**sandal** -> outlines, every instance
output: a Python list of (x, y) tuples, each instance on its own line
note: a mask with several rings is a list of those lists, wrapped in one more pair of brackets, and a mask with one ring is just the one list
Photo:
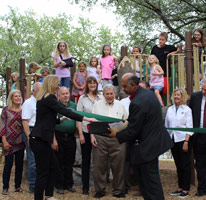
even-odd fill
[(9, 194), (8, 189), (3, 189), (2, 194), (3, 195), (8, 195)]
[(18, 188), (17, 189), (16, 187), (15, 192), (21, 193), (24, 193), (24, 190), (20, 187)]

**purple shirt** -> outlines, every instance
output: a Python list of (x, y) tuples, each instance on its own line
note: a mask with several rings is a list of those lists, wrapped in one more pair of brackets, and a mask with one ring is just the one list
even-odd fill
[[(63, 78), (70, 77), (70, 72), (69, 68), (57, 66), (59, 67), (55, 68), (56, 72), (56, 74), (59, 78)], [(61, 54), (63, 58), (63, 59), (67, 59), (72, 57), (71, 53), (70, 55), (69, 53), (69, 57), (65, 57), (63, 56), (65, 55)], [(59, 63), (61, 60), (60, 56), (56, 58), (56, 62)], [(55, 53), (52, 53), (52, 58), (55, 58)]]

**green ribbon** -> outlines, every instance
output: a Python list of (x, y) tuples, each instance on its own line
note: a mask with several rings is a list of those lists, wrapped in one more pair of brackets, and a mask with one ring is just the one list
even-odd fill
[[(98, 121), (107, 122), (115, 122), (124, 121), (124, 120), (116, 118), (114, 118), (106, 116), (90, 113), (80, 111), (72, 110), (74, 112), (89, 118), (94, 118), (98, 120)], [(186, 132), (193, 132), (197, 133), (206, 134), (206, 128), (167, 128), (167, 130), (183, 131)]]
[(116, 118), (114, 118), (106, 116), (96, 114), (79, 111), (73, 110), (72, 111), (83, 116), (90, 118), (94, 118), (98, 120), (98, 121), (107, 122), (117, 122), (124, 121), (124, 120)]
[(206, 133), (206, 128), (166, 128), (169, 130), (183, 131), (188, 132), (192, 132), (204, 134)]

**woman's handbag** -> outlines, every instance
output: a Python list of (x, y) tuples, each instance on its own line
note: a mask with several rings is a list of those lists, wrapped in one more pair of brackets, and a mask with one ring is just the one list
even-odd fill
[(61, 60), (65, 62), (67, 64), (63, 67), (70, 68), (68, 67), (73, 67), (74, 63), (73, 64), (72, 58), (64, 59), (63, 58), (61, 54), (60, 56)]

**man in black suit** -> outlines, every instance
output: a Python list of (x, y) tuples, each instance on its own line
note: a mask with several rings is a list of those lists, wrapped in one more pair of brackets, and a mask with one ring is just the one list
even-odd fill
[(129, 109), (128, 127), (122, 131), (117, 133), (111, 129), (110, 137), (117, 137), (120, 143), (126, 142), (130, 142), (131, 146), (131, 161), (137, 174), (139, 182), (139, 186), (144, 199), (149, 200), (164, 200), (164, 196), (161, 184), (161, 182), (158, 170), (158, 156), (165, 152), (173, 146), (173, 143), (169, 136), (169, 135), (163, 124), (161, 110), (159, 102), (156, 97), (152, 92), (145, 89), (139, 86), (139, 82), (137, 77), (132, 74), (128, 73), (122, 77), (122, 85), (123, 89), (126, 93), (130, 94), (131, 103)]
[[(206, 136), (205, 134), (195, 133), (193, 137), (193, 148), (195, 160), (196, 161), (195, 165), (197, 173), (198, 185), (196, 196), (206, 196)], [(206, 116), (206, 109), (205, 105), (206, 101), (206, 80), (205, 77), (202, 81), (202, 87), (201, 91), (192, 93), (189, 105), (192, 110), (193, 120), (193, 124), (194, 128), (206, 128), (206, 117), (204, 121), (204, 115)]]

